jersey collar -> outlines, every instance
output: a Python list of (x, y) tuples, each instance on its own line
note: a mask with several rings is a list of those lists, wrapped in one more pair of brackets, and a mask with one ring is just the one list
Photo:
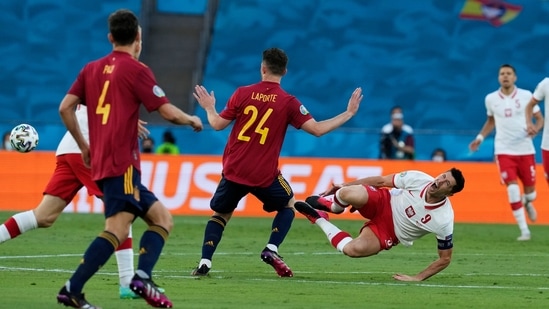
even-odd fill
[[(446, 198), (444, 199), (438, 203), (427, 206), (427, 205), (423, 207), (428, 210), (433, 210), (438, 208), (442, 206), (446, 203), (447, 198)], [(429, 188), (432, 183), (429, 183), (421, 190), (420, 195), (425, 201), (426, 198), (426, 192), (427, 188)]]
[(502, 99), (506, 97), (514, 98), (516, 95), (518, 91), (518, 89), (515, 85), (513, 92), (509, 95), (508, 96), (502, 93), (501, 88), (499, 89), (498, 94), (500, 97)]

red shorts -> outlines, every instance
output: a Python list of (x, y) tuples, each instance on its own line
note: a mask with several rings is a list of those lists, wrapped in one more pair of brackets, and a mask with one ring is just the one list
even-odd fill
[(535, 186), (536, 170), (535, 154), (530, 155), (496, 155), (496, 158), (502, 182), (506, 184), (512, 181), (520, 180), (524, 186)]
[(99, 197), (103, 196), (96, 183), (91, 178), (90, 169), (84, 165), (81, 154), (64, 154), (56, 157), (56, 168), (47, 185), (43, 193), (46, 194), (58, 197), (70, 203), (79, 190), (84, 186), (87, 188), (89, 195), (95, 195)]
[(390, 189), (384, 188), (378, 188), (367, 185), (364, 185), (368, 193), (368, 202), (361, 208), (358, 211), (364, 218), (369, 219), (364, 225), (361, 230), (367, 226), (370, 228), (377, 237), (380, 243), (381, 249), (388, 250), (399, 243), (394, 230), (394, 224), (392, 214)]

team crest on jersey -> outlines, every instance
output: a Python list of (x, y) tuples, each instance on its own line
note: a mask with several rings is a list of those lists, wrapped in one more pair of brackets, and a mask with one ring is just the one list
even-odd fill
[(300, 108), (300, 112), (304, 115), (305, 115), (309, 114), (308, 110), (304, 107), (306, 106), (301, 105)]
[(407, 173), (408, 172), (401, 172), (399, 175), (400, 177), (404, 177)]
[(408, 218), (410, 218), (414, 216), (415, 216), (416, 213), (415, 212), (414, 208), (411, 206), (410, 206), (405, 209), (405, 212)]
[(164, 97), (165, 95), (164, 91), (157, 85), (153, 86), (153, 90), (152, 88), (154, 94), (158, 97)]

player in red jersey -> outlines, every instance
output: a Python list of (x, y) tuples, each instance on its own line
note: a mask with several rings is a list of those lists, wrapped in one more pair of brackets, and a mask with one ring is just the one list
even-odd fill
[[(84, 165), (80, 150), (71, 134), (66, 132), (59, 144), (56, 151), (56, 167), (44, 191), (43, 197), (37, 208), (15, 214), (6, 220), (0, 227), (0, 243), (14, 238), (28, 231), (40, 228), (47, 228), (52, 226), (63, 211), (82, 187), (86, 187), (89, 195), (94, 195), (101, 198), (103, 195), (91, 177), (90, 169)], [(120, 298), (127, 299), (136, 298), (136, 294), (128, 287), (134, 274), (132, 240), (130, 229), (130, 235), (116, 250), (115, 254), (119, 271), (120, 293)], [(84, 137), (88, 140), (88, 128), (87, 113), (85, 105), (79, 105), (76, 112), (77, 120)], [(140, 123), (139, 130), (141, 137), (149, 134), (148, 130)]]
[(287, 70), (288, 57), (282, 49), (271, 48), (264, 51), (260, 70), (261, 74), (261, 82), (248, 86), (240, 87), (233, 93), (222, 112), (218, 114), (215, 107), (215, 99), (213, 91), (209, 93), (203, 86), (196, 86), (194, 96), (207, 113), (209, 123), (216, 130), (222, 130), (234, 122), (223, 156), (223, 167), (222, 178), (211, 201), (211, 209), (215, 212), (206, 225), (201, 260), (191, 274), (197, 276), (207, 275), (212, 266), (212, 257), (220, 241), (225, 227), (241, 199), (249, 193), (257, 197), (263, 204), (263, 209), (267, 212), (276, 212), (272, 225), (270, 239), (261, 254), (262, 260), (273, 267), (280, 277), (292, 277), (293, 273), (278, 254), (278, 249), (288, 232), (295, 215), (293, 191), (278, 169), (278, 161), (282, 145), (289, 125), (318, 137), (338, 128), (356, 114), (363, 96), (361, 88), (356, 88), (349, 100), (346, 111), (330, 119), (318, 122), (313, 118), (299, 100), (282, 89), (280, 83)]
[[(175, 124), (192, 126), (197, 131), (202, 130), (202, 122), (198, 117), (189, 115), (170, 103), (162, 90), (157, 84), (152, 71), (144, 64), (138, 61), (142, 46), (141, 31), (137, 17), (129, 10), (118, 10), (109, 16), (109, 32), (108, 37), (113, 46), (113, 51), (104, 57), (89, 63), (83, 68), (60, 105), (60, 114), (64, 123), (75, 139), (82, 152), (83, 161), (91, 166), (92, 179), (96, 182), (104, 195), (105, 211), (105, 229), (89, 246), (79, 266), (71, 277), (61, 289), (57, 297), (59, 303), (78, 308), (97, 308), (89, 304), (82, 293), (83, 286), (110, 257), (116, 247), (128, 237), (130, 226), (138, 215), (147, 223), (148, 228), (141, 237), (138, 263), (136, 272), (129, 287), (154, 307), (171, 308), (173, 303), (158, 290), (152, 279), (152, 271), (159, 257), (173, 225), (171, 214), (165, 206), (141, 183), (139, 146), (137, 136), (137, 125), (140, 107), (142, 103), (149, 112), (156, 111), (165, 119)], [(89, 143), (84, 139), (76, 121), (74, 109), (79, 102), (88, 106)]]

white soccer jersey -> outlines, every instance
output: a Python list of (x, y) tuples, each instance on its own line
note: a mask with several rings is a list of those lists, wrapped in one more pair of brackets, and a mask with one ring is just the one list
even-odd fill
[[(535, 154), (535, 148), (531, 137), (529, 137), (526, 130), (525, 109), (532, 96), (530, 91), (515, 87), (514, 91), (508, 96), (504, 95), (500, 90), (488, 94), (485, 99), (485, 104), (488, 116), (493, 116), (495, 120), (495, 129), (494, 154), (519, 155)], [(535, 113), (540, 111), (539, 106), (536, 106), (533, 111)]]
[[(537, 86), (533, 94), (534, 98), (539, 101), (545, 100), (544, 111), (545, 109), (546, 115), (549, 111), (549, 78), (544, 78)], [(543, 129), (543, 133), (542, 137), (541, 148), (544, 150), (549, 150), (549, 125), (545, 125)], [(536, 107), (539, 108), (537, 104)]]
[[(56, 156), (64, 154), (73, 153), (82, 153), (71, 133), (67, 131), (60, 142), (57, 148)], [(88, 118), (87, 117), (87, 108), (85, 105), (79, 104), (76, 110), (76, 117), (81, 131), (85, 139), (89, 142)]]
[(390, 190), (395, 234), (401, 243), (406, 246), (411, 246), (415, 240), (429, 233), (434, 233), (439, 240), (448, 240), (452, 238), (454, 221), (454, 213), (449, 199), (447, 198), (440, 202), (435, 204), (426, 203), (426, 192), (433, 182), (434, 178), (420, 171), (411, 170), (396, 174), (393, 179), (394, 188)]

